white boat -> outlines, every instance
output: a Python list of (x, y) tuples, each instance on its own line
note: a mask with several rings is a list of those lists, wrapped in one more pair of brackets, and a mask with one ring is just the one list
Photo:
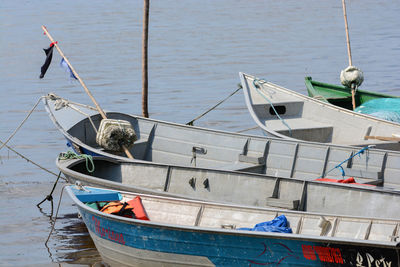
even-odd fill
[(189, 167), (236, 171), (259, 174), (277, 177), (313, 180), (320, 177), (337, 179), (353, 177), (360, 183), (368, 183), (389, 188), (400, 188), (400, 152), (375, 149), (367, 147), (361, 148), (278, 138), (273, 138), (240, 134), (184, 125), (115, 112), (106, 111), (108, 118), (113, 119), (128, 121), (135, 130), (138, 139), (129, 150), (135, 159), (128, 159), (123, 153), (108, 151), (96, 143), (96, 132), (102, 120), (96, 109), (58, 97), (50, 95), (44, 99), (46, 109), (55, 125), (67, 140), (69, 146), (77, 153), (81, 153), (120, 160), (136, 162), (140, 161), (174, 166)]
[[(250, 75), (239, 73), (240, 77), (246, 104), (251, 115), (255, 122), (263, 131), (267, 136), (318, 142), (333, 144), (359, 146), (374, 145), (378, 148), (393, 150), (400, 150), (400, 146), (399, 139), (393, 138), (392, 136), (400, 133), (400, 124), (355, 112), (312, 98)], [(386, 139), (390, 141), (377, 140), (379, 139)]]
[(309, 181), (293, 178), (282, 178), (241, 172), (189, 167), (184, 167), (146, 162), (129, 162), (97, 157), (93, 159), (94, 171), (90, 173), (87, 169), (87, 163), (85, 159), (60, 159), (56, 161), (57, 166), (71, 184), (77, 182), (84, 185), (141, 193), (169, 196), (261, 207), (272, 207), (284, 209), (312, 212), (359, 216), (400, 219), (400, 191), (388, 190), (383, 188), (365, 184), (348, 184), (317, 181)]

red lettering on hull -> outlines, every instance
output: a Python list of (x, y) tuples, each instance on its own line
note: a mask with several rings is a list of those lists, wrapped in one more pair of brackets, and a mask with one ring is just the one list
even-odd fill
[(314, 247), (310, 245), (302, 245), (303, 256), (308, 260), (316, 260), (318, 255), (319, 260), (322, 262), (336, 263), (343, 264), (343, 260), (340, 249), (338, 248), (325, 247), (317, 246)]
[(95, 228), (95, 232), (101, 236), (99, 237), (105, 238), (110, 240), (121, 244), (125, 244), (124, 236), (122, 233), (118, 233), (113, 231), (110, 231), (110, 229), (105, 228), (100, 225), (100, 220), (99, 220), (93, 216), (92, 217), (92, 221), (94, 222)]

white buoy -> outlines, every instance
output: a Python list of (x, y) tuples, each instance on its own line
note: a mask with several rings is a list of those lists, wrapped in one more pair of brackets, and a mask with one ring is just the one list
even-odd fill
[(363, 73), (361, 70), (354, 66), (348, 66), (347, 68), (341, 71), (340, 78), (341, 84), (350, 88), (355, 89), (359, 87), (362, 83), (364, 79)]

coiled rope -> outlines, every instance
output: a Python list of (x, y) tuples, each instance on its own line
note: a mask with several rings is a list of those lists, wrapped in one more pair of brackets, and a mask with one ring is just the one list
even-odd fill
[[(79, 155), (74, 152), (70, 151), (69, 151), (65, 153), (60, 153), (59, 157), (57, 157), (61, 160), (74, 159), (85, 159), (86, 163), (86, 168), (89, 173), (93, 173), (95, 169), (95, 164), (94, 166), (93, 158), (91, 155), (83, 154), (79, 154)], [(90, 164), (92, 166), (89, 166), (89, 162)]]
[(266, 83), (267, 83), (265, 79), (259, 79), (255, 78), (253, 81), (253, 84), (256, 89), (256, 90), (260, 96), (261, 96), (266, 100), (268, 101), (277, 117), (279, 118), (284, 125), (288, 128), (289, 132), (289, 136), (292, 136), (292, 130), (288, 124), (286, 123), (284, 119), (280, 117), (273, 104), (265, 95), (261, 90), (260, 87), (261, 86)]

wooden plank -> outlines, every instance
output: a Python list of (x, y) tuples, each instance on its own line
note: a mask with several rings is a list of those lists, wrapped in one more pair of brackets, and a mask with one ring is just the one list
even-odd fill
[(363, 138), (368, 139), (374, 139), (384, 141), (399, 141), (400, 143), (400, 137), (396, 137), (392, 136), (393, 137), (385, 136), (371, 136), (367, 135)]

